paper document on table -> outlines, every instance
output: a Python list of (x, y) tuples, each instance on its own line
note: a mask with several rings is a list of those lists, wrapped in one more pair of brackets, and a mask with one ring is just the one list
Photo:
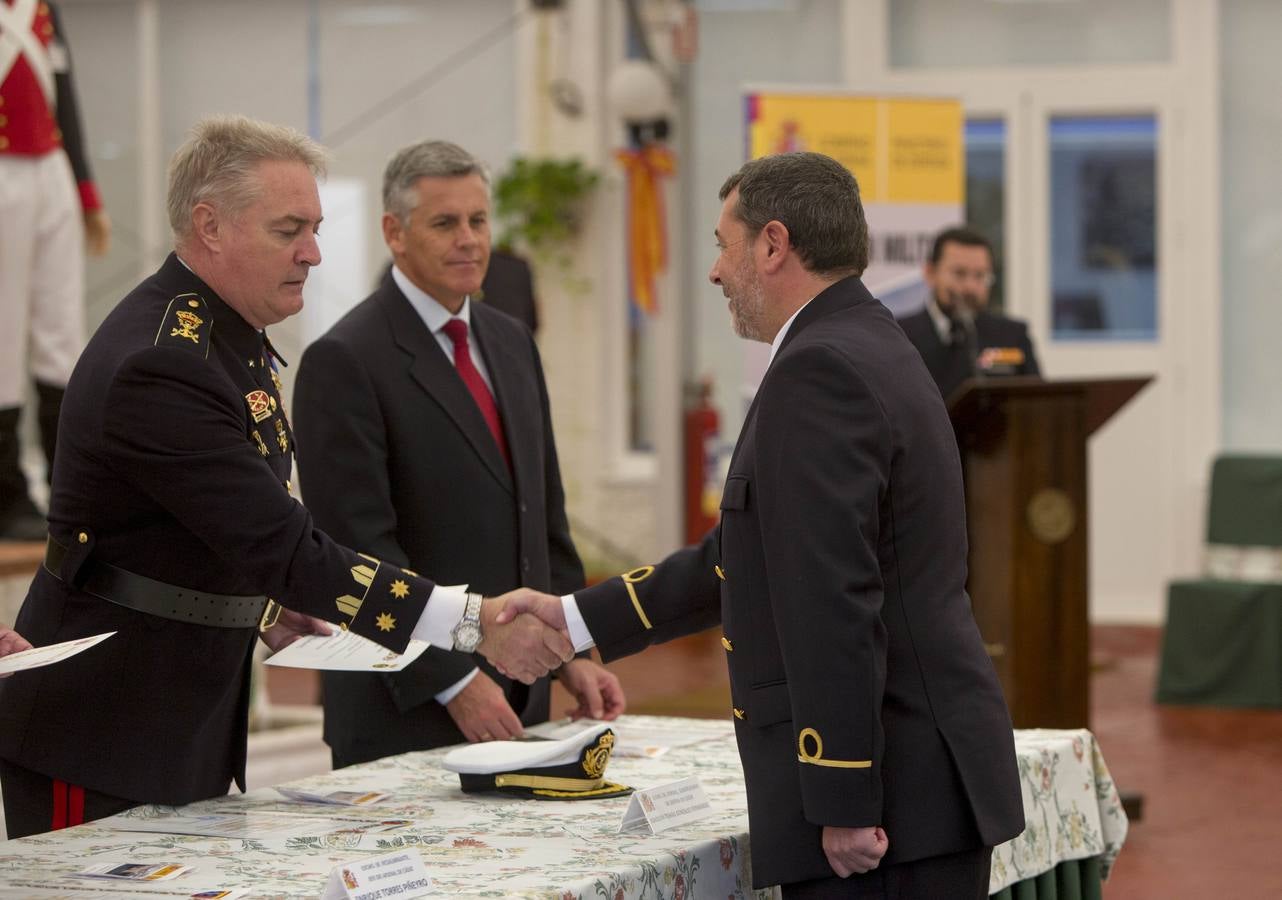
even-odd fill
[(379, 820), (329, 816), (316, 816), (266, 812), (159, 816), (143, 818), (125, 814), (99, 820), (98, 824), (120, 831), (209, 836), (245, 839), (308, 837), (339, 833), (373, 833), (386, 831), (412, 824), (412, 820), (400, 819)]
[(325, 793), (319, 793), (284, 787), (276, 787), (275, 790), (286, 798), (299, 802), (341, 806), (364, 806), (374, 804), (386, 799), (391, 795), (387, 793), (375, 791), (363, 791), (337, 790)]
[(329, 636), (309, 635), (295, 641), (266, 660), (267, 665), (326, 670), (392, 672), (402, 670), (424, 652), (429, 645), (425, 642), (412, 639), (403, 654), (397, 654), (372, 641), (348, 631), (339, 630)]
[(103, 863), (90, 866), (75, 874), (82, 877), (140, 881), (161, 881), (173, 879), (191, 870), (191, 866), (176, 864), (135, 863)]
[(561, 720), (539, 724), (525, 728), (527, 735), (556, 740), (568, 738), (593, 725), (608, 724), (615, 731), (616, 741), (613, 756), (620, 758), (657, 758), (673, 748), (696, 744), (706, 739), (705, 730), (694, 720), (677, 720), (670, 724), (656, 722), (643, 728), (629, 725), (621, 725), (617, 722), (606, 723), (596, 720), (586, 718), (575, 721)]
[(113, 631), (96, 635), (18, 652), (0, 658), (0, 675), (39, 667), (60, 662), (85, 650), (117, 633)]

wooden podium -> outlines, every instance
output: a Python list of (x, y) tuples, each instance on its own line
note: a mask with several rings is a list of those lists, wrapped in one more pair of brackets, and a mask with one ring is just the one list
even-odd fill
[(1087, 438), (1151, 381), (1151, 377), (1047, 381), (1037, 378), (1007, 377), (967, 380), (948, 401), (962, 459), (969, 538), (969, 592), (981, 634), (998, 673), (1016, 728), (1073, 728), (1089, 726), (1088, 538)]

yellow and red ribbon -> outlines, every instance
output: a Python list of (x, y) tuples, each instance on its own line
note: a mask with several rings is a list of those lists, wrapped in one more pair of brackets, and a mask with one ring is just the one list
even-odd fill
[(657, 312), (656, 278), (667, 266), (667, 242), (664, 207), (660, 179), (675, 173), (675, 155), (662, 145), (650, 144), (638, 149), (616, 150), (616, 157), (624, 169), (627, 180), (629, 207), (629, 265), (633, 302), (646, 314)]

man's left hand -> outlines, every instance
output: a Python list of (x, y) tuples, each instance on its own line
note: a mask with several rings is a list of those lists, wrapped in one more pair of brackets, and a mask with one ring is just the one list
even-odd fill
[(622, 687), (618, 677), (592, 660), (585, 658), (576, 658), (562, 666), (557, 672), (557, 677), (578, 702), (578, 707), (567, 711), (572, 721), (587, 717), (598, 720), (612, 721), (625, 711), (626, 701)]
[(824, 826), (822, 837), (823, 848), (828, 861), (835, 873), (843, 879), (857, 873), (862, 874), (876, 868), (888, 848), (888, 837), (880, 826), (855, 828), (832, 826)]
[(333, 633), (332, 627), (322, 619), (310, 616), (283, 607), (275, 624), (259, 635), (271, 650), (277, 652), (305, 635), (329, 635)]

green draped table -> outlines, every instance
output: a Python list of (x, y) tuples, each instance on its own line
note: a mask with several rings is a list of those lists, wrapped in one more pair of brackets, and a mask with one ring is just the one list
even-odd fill
[(1233, 707), (1282, 708), (1282, 456), (1221, 455), (1212, 468), (1203, 577), (1170, 582), (1156, 698), (1161, 703)]
[[(614, 758), (606, 777), (643, 789), (695, 775), (714, 806), (707, 818), (652, 836), (617, 832), (628, 798), (573, 802), (551, 802), (461, 793), (456, 776), (439, 767), (444, 750), (407, 754), (298, 781), (290, 786), (320, 792), (342, 789), (389, 791), (393, 797), (371, 808), (318, 808), (289, 803), (271, 788), (194, 804), (180, 812), (285, 811), (301, 815), (297, 834), (234, 839), (128, 832), (98, 822), (46, 835), (0, 843), (0, 897), (189, 897), (197, 891), (249, 887), (251, 898), (317, 898), (330, 870), (343, 861), (409, 848), (419, 850), (439, 894), (448, 896), (542, 898), (549, 900), (770, 897), (771, 891), (752, 892), (743, 781), (730, 722), (633, 716), (619, 722), (625, 741), (629, 729), (678, 730), (695, 741), (654, 758)], [(1090, 731), (1016, 731), (1028, 830), (994, 852), (991, 889), (1002, 898), (1099, 896), (1099, 883), (1121, 847), (1128, 826), (1106, 765)], [(182, 862), (196, 869), (176, 880), (143, 886), (78, 878), (72, 874), (96, 862)], [(373, 823), (394, 818), (409, 823), (383, 833), (331, 832), (321, 823), (332, 813)], [(128, 817), (158, 819), (175, 814), (171, 808), (146, 806), (128, 812)]]

